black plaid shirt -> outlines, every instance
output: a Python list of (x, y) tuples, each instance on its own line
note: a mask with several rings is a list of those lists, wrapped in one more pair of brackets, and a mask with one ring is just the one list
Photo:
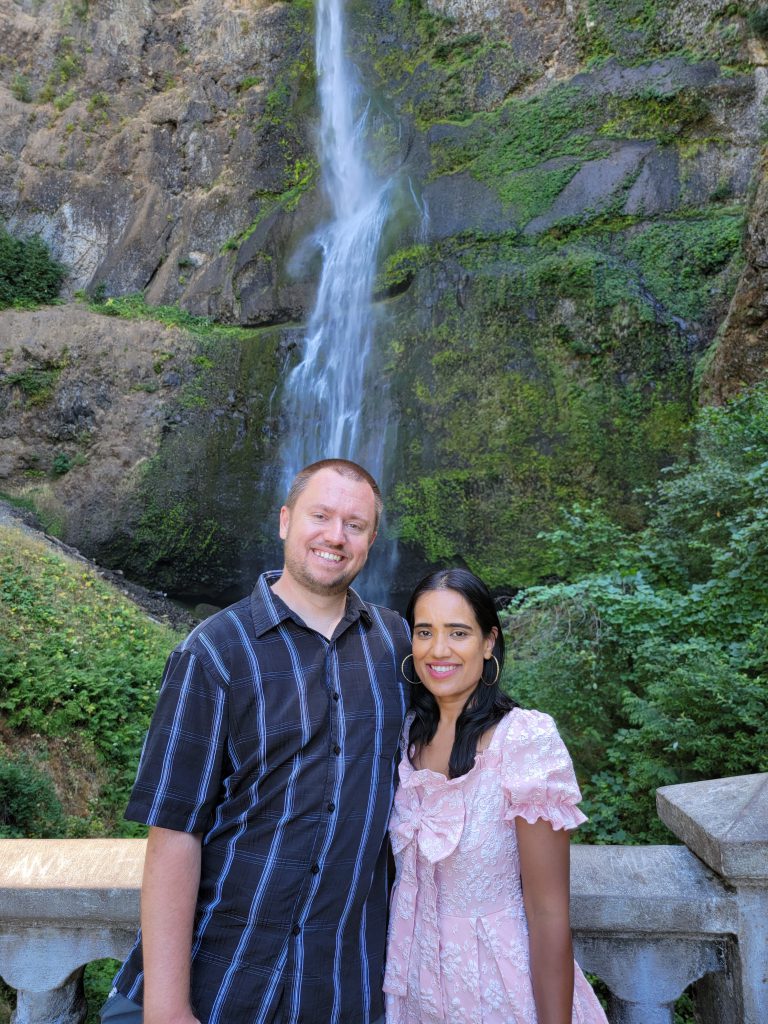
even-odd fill
[[(346, 612), (330, 640), (309, 628), (269, 589), (280, 573), (262, 575), (252, 595), (201, 624), (170, 656), (126, 817), (160, 827), (203, 834), (202, 871), (192, 949), (192, 1005), (203, 1024), (268, 1024), (279, 1001), (286, 1024), (367, 1024), (383, 1014), (381, 989), (386, 921), (386, 828), (393, 795), (393, 767), (406, 704), (398, 666), (411, 648), (406, 624), (395, 612), (367, 604), (350, 590)], [(140, 936), (114, 983), (124, 996), (141, 1003), (143, 979)]]

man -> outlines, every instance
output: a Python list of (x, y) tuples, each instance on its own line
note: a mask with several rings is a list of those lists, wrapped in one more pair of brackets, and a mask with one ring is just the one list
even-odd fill
[(396, 613), (364, 603), (349, 586), (365, 563), (381, 514), (381, 496), (375, 481), (363, 468), (345, 460), (323, 460), (300, 471), (280, 512), (280, 535), (284, 543), (284, 570), (261, 575), (252, 595), (200, 624), (170, 656), (126, 816), (151, 825), (142, 886), (141, 935), (115, 980), (116, 989), (101, 1013), (105, 1024), (364, 1024), (383, 1020), (381, 983), (386, 914), (386, 827), (393, 794), (393, 767), (406, 703), (398, 667), (410, 648), (406, 625)]

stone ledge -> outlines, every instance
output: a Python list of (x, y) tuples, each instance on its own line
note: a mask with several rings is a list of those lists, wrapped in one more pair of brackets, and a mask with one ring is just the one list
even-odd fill
[(574, 846), (571, 851), (571, 921), (576, 932), (600, 931), (615, 934), (664, 933), (670, 935), (705, 935), (718, 936), (737, 931), (738, 913), (732, 897), (720, 879), (683, 846)]
[(757, 774), (663, 787), (657, 791), (657, 811), (662, 822), (706, 864), (723, 878), (735, 883), (759, 883), (768, 879), (768, 773)]
[[(674, 934), (718, 935), (735, 931), (737, 921), (733, 901), (718, 877), (682, 846), (572, 846), (571, 903), (574, 930), (587, 932), (596, 930), (618, 933), (664, 932)], [(133, 927), (137, 924), (145, 839), (85, 839), (81, 840), (6, 840), (0, 844), (0, 900), (3, 922), (17, 921), (29, 925), (77, 928), (90, 924)]]
[(49, 923), (76, 928), (88, 923), (103, 922), (113, 925), (135, 925), (138, 920), (139, 896), (146, 840), (140, 839), (92, 839), (46, 840), (7, 839), (0, 843), (0, 901), (3, 922), (15, 921)]

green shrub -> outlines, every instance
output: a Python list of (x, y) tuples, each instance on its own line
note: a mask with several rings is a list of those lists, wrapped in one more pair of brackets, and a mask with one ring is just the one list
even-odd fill
[(47, 368), (35, 367), (30, 367), (18, 373), (7, 375), (2, 382), (7, 386), (18, 387), (24, 395), (30, 405), (42, 404), (50, 398), (61, 371), (60, 367)]
[(64, 825), (62, 807), (50, 778), (23, 754), (13, 758), (0, 753), (0, 838), (44, 838), (59, 835)]
[(654, 790), (661, 785), (768, 770), (763, 724), (768, 717), (768, 388), (761, 388), (723, 409), (703, 409), (698, 422), (694, 462), (671, 468), (646, 504), (647, 525), (633, 535), (610, 522), (600, 509), (577, 508), (565, 517), (562, 528), (545, 535), (563, 582), (532, 588), (518, 595), (509, 612), (508, 627), (512, 636), (511, 689), (521, 702), (552, 713), (560, 725), (584, 783), (585, 809), (591, 820), (582, 832), (585, 839), (614, 842), (663, 840), (665, 833), (654, 812)]
[(53, 302), (57, 297), (66, 273), (65, 267), (53, 258), (46, 243), (36, 235), (22, 240), (13, 237), (0, 225), (0, 309), (15, 305), (26, 305)]
[(28, 78), (20, 73), (16, 73), (12, 81), (11, 88), (12, 95), (20, 102), (29, 103), (32, 99), (31, 87)]
[[(8, 729), (24, 734), (37, 733), (42, 737), (80, 736), (95, 752), (105, 770), (105, 782), (97, 805), (80, 825), (86, 834), (126, 829), (119, 822), (136, 769), (141, 744), (154, 704), (165, 658), (178, 639), (170, 630), (149, 620), (144, 613), (93, 573), (15, 530), (0, 527), (0, 712)], [(66, 822), (67, 834), (77, 831), (77, 822)]]
[(65, 453), (60, 453), (54, 457), (52, 465), (52, 471), (55, 476), (62, 476), (69, 472), (75, 464), (75, 462), (70, 456)]

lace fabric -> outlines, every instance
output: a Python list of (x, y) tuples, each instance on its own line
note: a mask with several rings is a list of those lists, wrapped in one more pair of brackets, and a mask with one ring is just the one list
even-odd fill
[[(473, 769), (456, 780), (410, 764), (404, 742), (399, 784), (390, 823), (390, 834), (398, 872), (391, 902), (385, 990), (388, 1024), (537, 1024), (529, 966), (527, 925), (522, 895), (514, 818), (519, 816), (532, 823), (543, 817), (556, 829), (573, 829), (587, 819), (576, 806), (581, 797), (570, 758), (551, 718), (539, 712), (514, 709), (498, 723), (488, 748), (477, 755)], [(581, 971), (576, 967), (573, 1024), (607, 1024), (605, 1015)], [(404, 735), (408, 735), (411, 718), (405, 722)]]

